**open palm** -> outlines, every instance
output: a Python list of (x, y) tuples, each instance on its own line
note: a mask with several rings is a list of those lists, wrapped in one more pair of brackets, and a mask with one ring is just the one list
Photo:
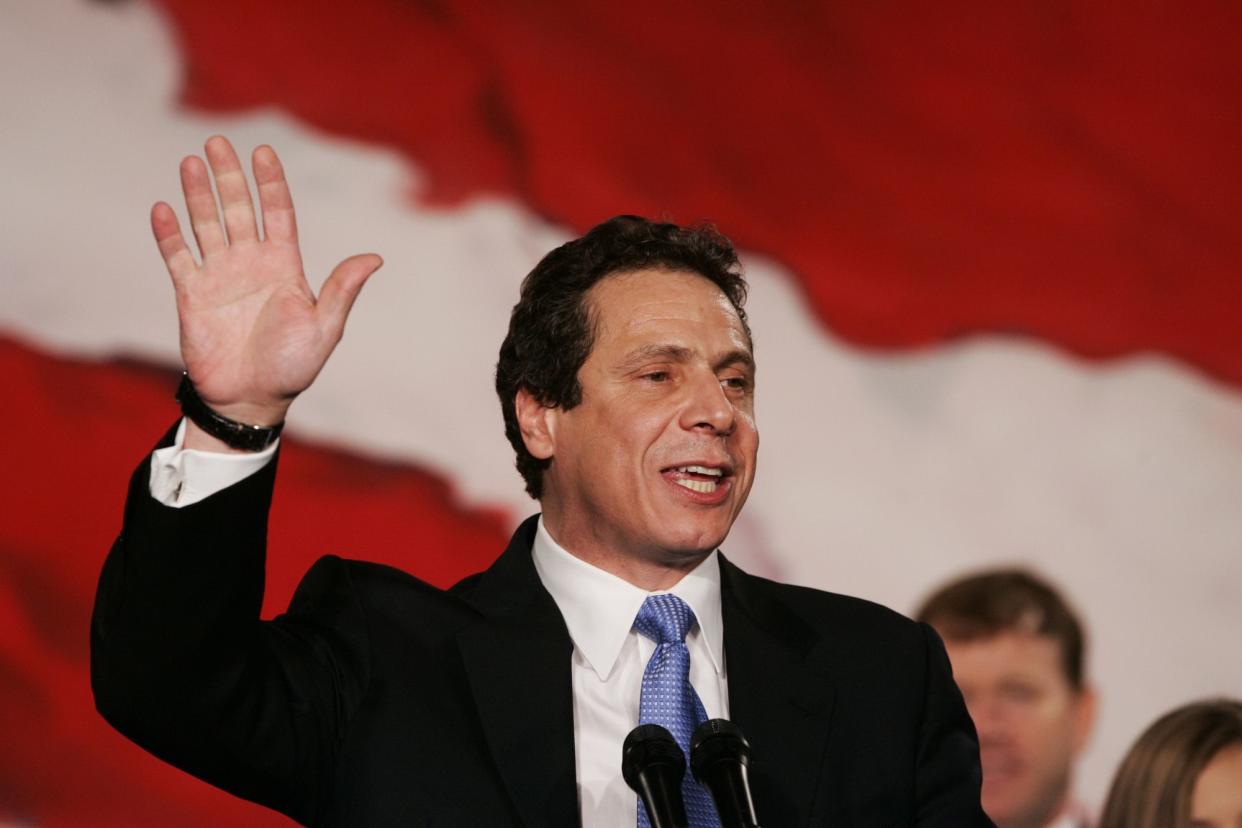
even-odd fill
[(245, 176), (232, 145), (219, 135), (206, 142), (206, 153), (219, 195), (218, 207), (206, 164), (194, 155), (181, 163), (181, 180), (191, 224), (201, 255), (201, 264), (190, 251), (172, 207), (161, 201), (151, 211), (152, 228), (174, 285), (180, 325), (181, 354), (187, 371), (203, 401), (224, 416), (258, 425), (279, 423), (292, 400), (314, 380), (342, 335), (347, 315), (364, 282), (382, 264), (378, 256), (367, 254), (348, 258), (334, 269), (316, 298), (303, 272), (292, 200), (280, 161), (270, 146), (256, 148), (252, 161), (262, 218), (262, 239)]

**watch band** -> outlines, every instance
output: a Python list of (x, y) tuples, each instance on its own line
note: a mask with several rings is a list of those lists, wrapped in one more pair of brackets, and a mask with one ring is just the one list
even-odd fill
[(227, 418), (214, 411), (200, 398), (186, 371), (175, 395), (184, 416), (204, 431), (235, 449), (250, 451), (261, 451), (271, 445), (279, 436), (284, 426), (283, 422), (271, 427), (245, 424)]

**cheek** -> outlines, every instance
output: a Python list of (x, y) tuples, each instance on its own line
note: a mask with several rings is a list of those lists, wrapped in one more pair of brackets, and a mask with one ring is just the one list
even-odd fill
[(754, 427), (752, 422), (751, 426), (749, 440), (747, 446), (747, 450), (752, 461), (752, 472), (754, 463), (757, 459), (757, 452), (760, 440), (758, 431)]
[(758, 443), (758, 430), (753, 411), (747, 410), (737, 409), (737, 425), (739, 430), (747, 434), (750, 441), (756, 444)]
[(1033, 752), (1051, 761), (1061, 761), (1073, 754), (1074, 730), (1072, 718), (1066, 710), (1059, 706), (1054, 705), (1032, 720), (1024, 730), (1023, 739)]
[(759, 434), (752, 416), (739, 414), (737, 425), (732, 439), (733, 451), (751, 461), (752, 466), (756, 458), (759, 444)]
[(626, 456), (653, 470), (658, 470), (679, 459), (685, 459), (679, 452), (684, 452), (687, 440), (677, 425), (675, 418), (663, 413), (647, 412), (635, 412), (631, 417), (620, 420), (616, 423), (618, 439), (623, 443)]

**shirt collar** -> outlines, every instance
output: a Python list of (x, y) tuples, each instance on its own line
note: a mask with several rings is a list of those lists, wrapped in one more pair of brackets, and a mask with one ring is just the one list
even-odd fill
[(1091, 823), (1089, 810), (1079, 801), (1071, 799), (1062, 810), (1059, 817), (1049, 824), (1047, 828), (1085, 828)]
[(560, 546), (547, 530), (541, 515), (533, 546), (534, 565), (544, 586), (552, 596), (564, 619), (572, 640), (601, 681), (605, 681), (612, 672), (641, 605), (648, 595), (669, 592), (684, 600), (693, 610), (716, 673), (723, 676), (723, 625), (721, 607), (718, 553), (714, 551), (670, 589), (650, 593), (578, 558)]

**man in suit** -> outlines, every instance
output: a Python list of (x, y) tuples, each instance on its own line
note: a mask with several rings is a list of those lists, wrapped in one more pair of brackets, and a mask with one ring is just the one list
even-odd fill
[(1089, 737), (1096, 710), (1096, 692), (1087, 680), (1085, 668), (1086, 635), (1075, 611), (1053, 585), (1026, 570), (1005, 568), (971, 573), (942, 586), (929, 597), (914, 617), (933, 626), (944, 638), (956, 678), (979, 733), (983, 772), (982, 803), (999, 828), (1085, 828), (1090, 824), (1086, 810), (1072, 795), (1074, 766)]
[[(260, 623), (266, 518), (275, 475), (275, 439), (291, 401), (311, 383), (339, 339), (350, 306), (379, 259), (360, 255), (338, 265), (316, 299), (302, 275), (289, 193), (276, 154), (262, 146), (253, 157), (265, 233), (261, 240), (244, 175), (231, 145), (217, 136), (206, 147), (221, 209), (201, 159), (182, 162), (182, 186), (203, 262), (194, 261), (169, 205), (155, 205), (152, 226), (176, 290), (186, 377), (179, 396), (186, 416), (132, 478), (123, 531), (104, 565), (92, 628), (92, 675), (99, 710), (133, 740), (203, 779), (313, 825), (644, 825), (647, 817), (621, 778), (621, 742), (638, 721), (667, 722), (685, 750), (688, 728), (708, 717), (731, 718), (751, 741), (754, 800), (764, 825), (988, 826), (979, 805), (978, 747), (935, 632), (868, 602), (774, 583), (744, 574), (717, 552), (751, 489), (759, 443), (754, 417), (755, 360), (743, 306), (746, 290), (729, 242), (713, 232), (619, 216), (547, 255), (526, 279), (500, 354), (496, 386), (519, 470), (543, 513), (523, 523), (494, 566), (443, 592), (390, 568), (327, 557), (309, 570), (284, 616)], [(693, 825), (718, 824), (706, 794), (691, 778), (684, 787)]]

